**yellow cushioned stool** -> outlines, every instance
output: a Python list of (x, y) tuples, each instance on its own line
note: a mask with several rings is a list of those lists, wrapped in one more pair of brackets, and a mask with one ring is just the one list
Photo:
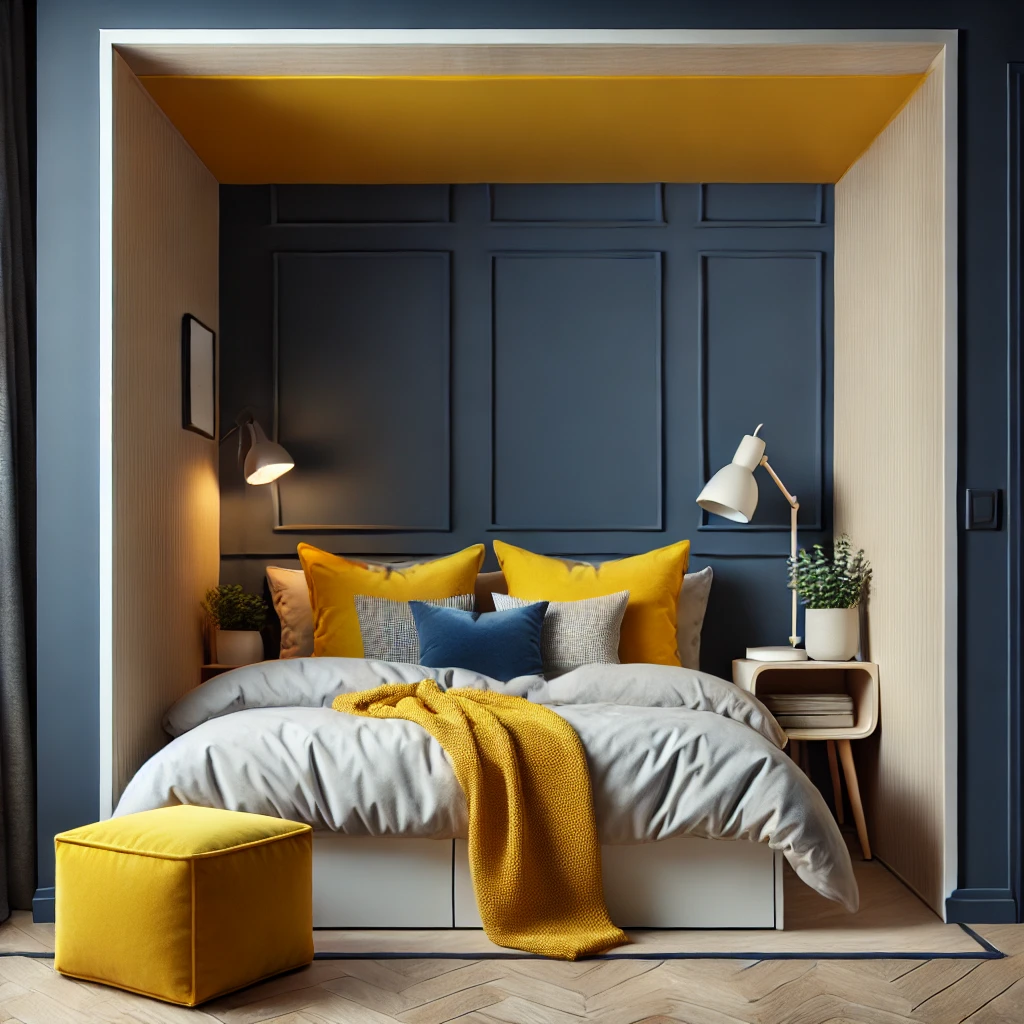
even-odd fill
[(191, 1006), (312, 961), (312, 832), (310, 826), (267, 816), (188, 806), (176, 806), (129, 815), (74, 829), (56, 836), (56, 968), (60, 973)]

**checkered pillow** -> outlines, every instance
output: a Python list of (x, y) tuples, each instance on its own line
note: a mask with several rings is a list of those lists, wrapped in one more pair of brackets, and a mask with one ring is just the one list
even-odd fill
[[(629, 590), (610, 595), (573, 601), (550, 602), (543, 622), (541, 643), (545, 676), (550, 678), (570, 671), (583, 665), (596, 663), (619, 664), (618, 648), (621, 624), (629, 599)], [(493, 592), (492, 596), (497, 611), (525, 606), (534, 602)]]
[[(373, 596), (355, 595), (354, 600), (366, 658), (386, 661), (419, 664), (420, 654), (420, 643), (413, 616), (409, 603)], [(432, 605), (470, 611), (474, 610), (475, 598), (473, 593), (423, 602)]]

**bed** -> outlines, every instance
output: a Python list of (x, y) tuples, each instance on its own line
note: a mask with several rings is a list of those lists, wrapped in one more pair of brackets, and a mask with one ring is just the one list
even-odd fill
[(314, 922), (317, 927), (434, 928), (479, 927), (465, 855), (466, 805), (445, 753), (425, 731), (410, 722), (370, 720), (337, 713), (329, 707), (335, 695), (432, 677), (443, 687), (498, 689), (550, 707), (573, 725), (586, 751), (602, 853), (606, 898), (613, 918), (621, 927), (783, 927), (781, 860), (787, 859), (801, 879), (822, 895), (855, 911), (858, 897), (848, 850), (821, 795), (781, 749), (786, 737), (758, 700), (724, 680), (691, 669), (642, 664), (584, 666), (557, 678), (523, 677), (504, 684), (469, 671), (361, 659), (323, 657), (264, 662), (218, 676), (189, 693), (168, 711), (163, 726), (174, 739), (144, 765), (124, 790), (116, 815), (179, 803), (200, 804), (306, 821), (314, 827)]

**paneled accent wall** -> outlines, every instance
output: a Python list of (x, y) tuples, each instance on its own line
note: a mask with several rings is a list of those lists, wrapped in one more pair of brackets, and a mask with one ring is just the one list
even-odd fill
[(693, 568), (713, 565), (716, 575), (705, 633), (704, 666), (725, 676), (746, 645), (786, 641), (789, 607), (786, 585), (788, 510), (766, 475), (761, 480), (762, 504), (751, 527), (703, 519), (694, 501), (707, 476), (730, 459), (741, 436), (763, 421), (773, 464), (801, 501), (802, 543), (823, 539), (831, 527), (832, 188), (815, 185), (447, 185), (443, 186), (221, 186), (222, 411), (226, 419), (249, 405), (296, 459), (297, 468), (273, 487), (244, 486), (230, 443), (221, 452), (223, 578), (259, 588), (265, 564), (293, 565), (296, 541), (383, 558), (431, 556), (497, 537), (551, 554), (603, 558), (635, 553), (690, 537)]
[(114, 306), (113, 435), (114, 439), (113, 690), (113, 803), (138, 767), (168, 739), (159, 725), (167, 707), (197, 682), (203, 651), (199, 603), (207, 587), (217, 582), (219, 562), (219, 521), (217, 443), (182, 428), (181, 318), (186, 311), (216, 330), (218, 322), (218, 185), (119, 57), (114, 56)]
[[(663, 434), (661, 256), (660, 252), (595, 252), (504, 253), (493, 256), (491, 422), (492, 529), (579, 533), (585, 531), (631, 532), (662, 529), (662, 440)], [(616, 483), (602, 469), (611, 459)]]
[[(302, 473), (291, 473), (275, 486), (278, 498), (276, 528), (289, 531), (338, 530), (447, 531), (450, 527), (450, 401), (449, 254), (445, 252), (348, 252), (275, 252), (276, 346), (276, 415), (293, 456), (303, 452)], [(421, 403), (406, 400), (417, 393), (425, 398)]]
[(944, 200), (943, 73), (939, 67), (836, 188), (835, 488), (836, 530), (846, 531), (873, 559), (874, 577), (868, 611), (869, 654), (880, 665), (881, 727), (873, 747), (859, 746), (861, 780), (873, 850), (939, 913), (943, 912), (946, 780), (950, 765), (945, 744), (946, 659), (945, 596), (949, 589), (946, 512), (944, 508), (946, 416), (953, 414), (944, 407)]

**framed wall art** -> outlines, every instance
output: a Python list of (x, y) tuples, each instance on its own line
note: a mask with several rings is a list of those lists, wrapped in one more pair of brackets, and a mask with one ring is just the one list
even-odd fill
[(190, 314), (185, 314), (182, 319), (182, 403), (183, 427), (211, 439), (216, 438), (216, 333)]

